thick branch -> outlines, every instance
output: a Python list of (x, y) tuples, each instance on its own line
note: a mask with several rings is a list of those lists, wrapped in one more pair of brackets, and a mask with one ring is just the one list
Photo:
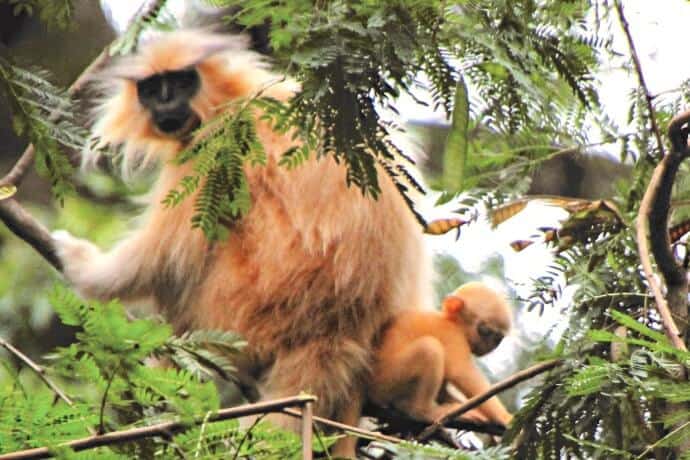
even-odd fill
[(32, 216), (14, 199), (0, 200), (0, 218), (10, 230), (33, 247), (42, 256), (52, 265), (58, 270), (62, 270), (62, 265), (57, 255), (55, 245), (48, 229)]
[[(687, 327), (687, 283), (685, 271), (677, 264), (671, 249), (668, 231), (668, 219), (672, 190), (676, 174), (681, 163), (688, 156), (688, 148), (687, 144), (688, 130), (687, 124), (690, 120), (690, 112), (686, 112), (674, 117), (669, 126), (669, 136), (671, 140), (672, 149), (655, 168), (650, 183), (645, 192), (639, 209), (637, 221), (637, 240), (642, 266), (664, 325), (666, 333), (675, 347), (682, 350), (687, 350), (684, 338)], [(658, 268), (667, 286), (667, 296), (664, 295), (658, 282), (655, 278), (649, 254), (654, 256)], [(674, 317), (681, 321), (682, 331), (677, 327)]]
[[(31, 245), (35, 249), (52, 265), (59, 270), (63, 269), (61, 263), (56, 253), (56, 249), (49, 231), (23, 208), (15, 199), (0, 200), (0, 218), (11, 231)], [(19, 186), (33, 164), (35, 153), (33, 145), (29, 145), (10, 171), (0, 179), (0, 186), (9, 185)], [(102, 67), (109, 59), (109, 48), (106, 48), (81, 74), (69, 88), (70, 95), (74, 95), (83, 88), (86, 83), (96, 70)]]
[(514, 386), (521, 382), (561, 365), (563, 361), (559, 359), (555, 359), (549, 361), (543, 362), (521, 371), (491, 386), (485, 393), (472, 397), (457, 409), (447, 414), (425, 429), (418, 438), (419, 441), (424, 441), (429, 439), (434, 433), (437, 430), (453, 419), (474, 408), (501, 392)]
[[(313, 396), (297, 396), (277, 400), (239, 406), (231, 408), (222, 409), (212, 415), (197, 418), (190, 422), (166, 422), (144, 427), (91, 436), (61, 444), (59, 446), (67, 446), (78, 452), (108, 445), (120, 444), (150, 437), (160, 436), (168, 438), (172, 435), (186, 430), (193, 426), (221, 421), (251, 415), (283, 411), (286, 407), (295, 406), (301, 406), (316, 401)], [(3, 455), (0, 455), (0, 460), (11, 460), (48, 458), (52, 456), (50, 449), (45, 447), (26, 450)]]

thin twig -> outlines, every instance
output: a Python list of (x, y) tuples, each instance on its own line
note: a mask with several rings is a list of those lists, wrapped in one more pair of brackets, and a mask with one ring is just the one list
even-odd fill
[(554, 368), (562, 364), (564, 360), (558, 359), (543, 362), (521, 371), (493, 385), (484, 393), (471, 398), (455, 410), (447, 414), (436, 421), (421, 433), (418, 437), (418, 441), (426, 441), (439, 429), (447, 422), (476, 407), (497, 394), (516, 385), (521, 382)]
[(73, 402), (52, 380), (47, 377), (44, 369), (18, 349), (4, 339), (0, 337), (0, 345), (34, 371), (45, 384), (61, 399), (70, 406), (72, 406)]
[(99, 419), (98, 434), (102, 434), (105, 433), (105, 411), (107, 399), (108, 394), (110, 389), (113, 382), (117, 376), (117, 373), (121, 367), (121, 363), (119, 363), (116, 369), (113, 371), (108, 380), (102, 396), (100, 405), (99, 414)]
[(618, 15), (619, 21), (627, 39), (632, 59), (640, 86), (643, 90), (649, 114), (652, 129), (657, 141), (660, 156), (664, 156), (664, 149), (660, 130), (656, 118), (655, 111), (653, 105), (653, 96), (647, 87), (641, 65), (629, 27), (627, 20), (624, 14), (623, 8), (620, 0), (614, 0), (615, 7)]
[(321, 432), (315, 424), (313, 427), (315, 436), (320, 447), (326, 457), (327, 460), (332, 460), (332, 457), (322, 438), (322, 434)]
[[(283, 411), (286, 407), (297, 406), (302, 406), (306, 403), (316, 401), (313, 396), (301, 395), (299, 396), (222, 409), (208, 417), (199, 417), (190, 422), (166, 422), (144, 427), (112, 432), (71, 441), (52, 447), (68, 447), (77, 452), (109, 445), (120, 444), (150, 437), (159, 436), (167, 438), (175, 434), (206, 422), (211, 423), (252, 415)], [(43, 447), (0, 455), (0, 460), (11, 460), (48, 458), (52, 456), (51, 448)]]
[[(401, 439), (393, 436), (385, 435), (381, 433), (372, 431), (338, 422), (319, 416), (313, 416), (313, 420), (319, 424), (333, 428), (335, 428), (356, 436), (367, 439), (374, 439), (386, 442), (398, 443), (404, 441)], [(290, 416), (298, 418), (302, 418), (302, 411), (291, 409), (283, 409), (282, 412)]]
[[(266, 414), (262, 414), (261, 416), (257, 417), (249, 428), (245, 432), (243, 436), (235, 449), (235, 453), (232, 460), (237, 460), (239, 456), (242, 447), (244, 443), (248, 438), (255, 427), (264, 419)], [(207, 421), (206, 419), (202, 427), (206, 425)]]
[(313, 405), (310, 401), (304, 404), (302, 411), (301, 426), (302, 450), (303, 460), (312, 460), (313, 456), (312, 448), (313, 428)]

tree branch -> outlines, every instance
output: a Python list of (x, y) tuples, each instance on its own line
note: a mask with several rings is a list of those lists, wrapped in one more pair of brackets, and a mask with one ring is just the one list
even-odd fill
[(626, 37), (637, 76), (640, 86), (643, 90), (650, 119), (652, 129), (657, 141), (660, 157), (664, 155), (664, 149), (660, 130), (656, 118), (655, 112), (653, 106), (653, 101), (654, 97), (651, 93), (648, 88), (642, 71), (641, 62), (637, 53), (635, 45), (620, 0), (615, 0), (614, 3), (621, 26)]
[[(338, 422), (319, 416), (312, 416), (313, 421), (321, 425), (338, 429), (365, 439), (373, 439), (386, 442), (398, 443), (403, 441), (402, 439), (376, 432)], [(281, 411), (290, 416), (300, 418), (302, 417), (302, 411), (286, 408)]]
[(485, 393), (472, 397), (457, 409), (447, 414), (426, 428), (418, 437), (418, 441), (426, 441), (439, 429), (451, 420), (456, 418), (460, 415), (478, 406), (487, 400), (501, 392), (516, 385), (521, 382), (554, 368), (562, 364), (564, 360), (558, 359), (543, 362), (521, 371), (491, 386)]
[(0, 220), (16, 235), (27, 242), (31, 246), (52, 265), (58, 270), (62, 270), (62, 264), (57, 255), (55, 245), (48, 229), (30, 214), (14, 199), (8, 199), (0, 201)]
[(51, 380), (47, 377), (43, 368), (22, 352), (4, 339), (0, 337), (0, 346), (4, 347), (7, 351), (16, 357), (36, 373), (43, 382), (61, 399), (67, 404), (71, 406), (73, 405), (73, 401)]
[[(231, 408), (222, 409), (212, 415), (197, 418), (190, 422), (166, 422), (144, 427), (112, 432), (71, 441), (61, 444), (57, 447), (69, 447), (77, 452), (104, 446), (124, 443), (150, 437), (159, 436), (168, 438), (172, 435), (186, 430), (194, 426), (242, 417), (243, 416), (283, 411), (286, 407), (295, 406), (301, 406), (315, 401), (314, 396), (299, 396), (252, 404), (243, 405)], [(0, 455), (0, 460), (38, 459), (52, 457), (51, 449), (43, 447)]]
[[(690, 110), (674, 117), (670, 124), (668, 131), (672, 146), (671, 152), (666, 155), (654, 170), (650, 183), (645, 192), (639, 209), (637, 221), (637, 242), (643, 269), (653, 295), (667, 335), (675, 347), (682, 350), (687, 350), (684, 338), (687, 330), (687, 295), (688, 291), (685, 271), (677, 264), (671, 249), (668, 227), (668, 219), (672, 189), (677, 172), (681, 163), (688, 155), (688, 123), (690, 119)], [(667, 296), (664, 295), (658, 282), (655, 278), (650, 257), (651, 252), (667, 287)], [(677, 327), (674, 317), (682, 322), (682, 331)]]

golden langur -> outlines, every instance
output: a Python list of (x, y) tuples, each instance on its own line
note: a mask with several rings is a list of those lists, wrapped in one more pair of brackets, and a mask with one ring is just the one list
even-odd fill
[[(379, 170), (381, 194), (377, 201), (362, 196), (360, 189), (347, 187), (345, 167), (329, 157), (317, 159), (315, 154), (305, 164), (290, 170), (278, 165), (281, 154), (296, 142), (290, 136), (278, 134), (256, 116), (257, 131), (268, 158), (266, 166), (245, 166), (253, 206), (247, 215), (231, 226), (228, 239), (210, 244), (200, 230), (191, 228), (194, 196), (169, 210), (160, 201), (183, 177), (193, 173), (193, 161), (180, 165), (170, 161), (186, 146), (195, 127), (215, 116), (230, 101), (251, 97), (259, 92), (280, 100), (290, 99), (298, 85), (270, 72), (260, 57), (246, 49), (242, 38), (189, 30), (166, 33), (142, 45), (138, 54), (121, 59), (105, 75), (106, 96), (97, 111), (94, 133), (102, 145), (120, 146), (126, 170), (157, 160), (162, 166), (140, 225), (107, 252), (63, 231), (53, 233), (66, 278), (86, 297), (101, 299), (151, 299), (179, 332), (196, 328), (228, 329), (241, 333), (250, 344), (244, 371), (260, 373), (263, 398), (286, 396), (305, 391), (318, 396), (317, 413), (348, 423), (356, 424), (372, 361), (375, 336), (401, 305), (428, 303), (431, 271), (420, 228), (390, 179)], [(339, 454), (354, 455), (353, 440), (347, 440), (336, 449)]]
[[(393, 321), (385, 330), (378, 351), (369, 391), (370, 398), (379, 405), (391, 405), (420, 420), (432, 422), (460, 406), (457, 402), (438, 402), (445, 383), (450, 382), (469, 398), (488, 390), (490, 383), (474, 363), (472, 355), (481, 356), (495, 349), (511, 328), (511, 311), (504, 297), (480, 282), (470, 282), (459, 288), (443, 300), (442, 311), (423, 311), (410, 309), (398, 312)], [(493, 421), (507, 426), (512, 417), (497, 397), (493, 397), (474, 409), (467, 412), (462, 416), (481, 421)]]

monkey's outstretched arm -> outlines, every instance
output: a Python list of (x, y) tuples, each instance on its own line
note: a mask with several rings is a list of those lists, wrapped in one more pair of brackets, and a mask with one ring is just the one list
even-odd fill
[(142, 233), (134, 234), (121, 242), (108, 252), (103, 252), (89, 241), (74, 237), (67, 231), (62, 230), (51, 233), (63, 268), (63, 274), (79, 293), (89, 298), (100, 299), (107, 299), (118, 298), (124, 300), (136, 299), (150, 294), (152, 282), (152, 274), (156, 272), (151, 265), (156, 263), (148, 255), (152, 251), (145, 245), (147, 241)]
[[(455, 361), (453, 365), (447, 370), (447, 379), (465, 394), (469, 398), (486, 392), (490, 387), (490, 383), (481, 371), (476, 366), (472, 359)], [(479, 406), (479, 410), (491, 420), (503, 424), (507, 426), (512, 419), (512, 416), (506, 409), (498, 398), (494, 396)]]

